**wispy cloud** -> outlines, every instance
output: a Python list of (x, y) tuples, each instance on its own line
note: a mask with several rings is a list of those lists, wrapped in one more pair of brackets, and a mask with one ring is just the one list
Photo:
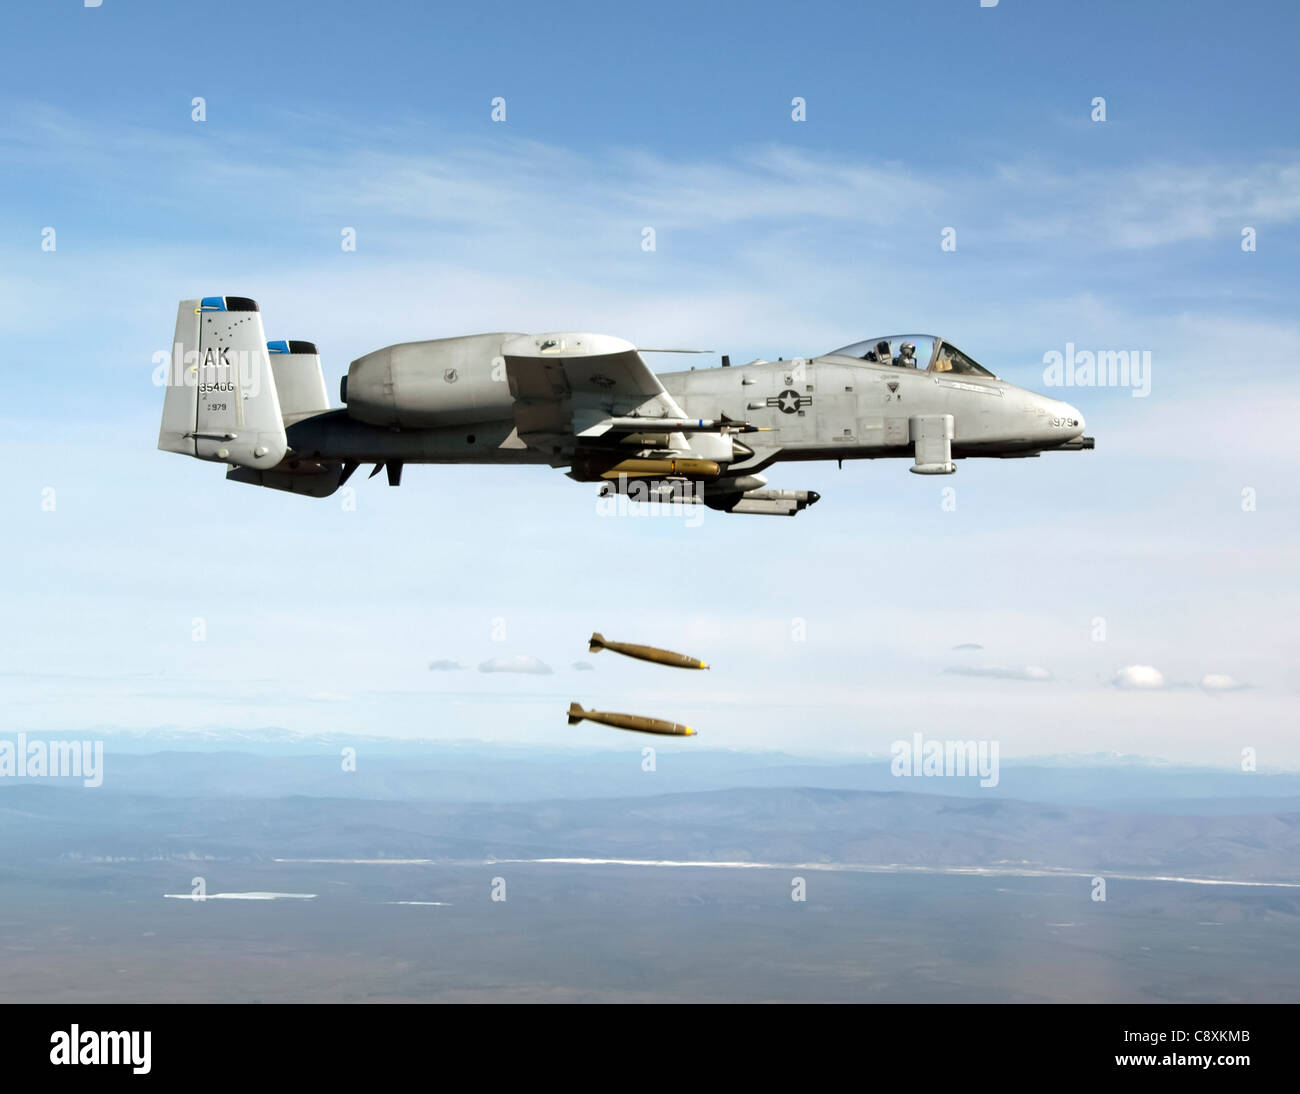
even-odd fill
[(108, 131), (51, 108), (26, 108), (0, 123), (0, 146), (10, 161), (38, 173), (93, 172), (101, 186), (128, 188), (149, 181), (151, 200), (189, 209), (196, 194), (238, 209), (245, 221), (295, 222), (372, 217), (378, 237), (393, 245), (396, 226), (428, 225), (471, 242), (494, 238), (545, 240), (552, 255), (571, 256), (575, 247), (603, 246), (613, 234), (638, 239), (643, 224), (664, 232), (728, 230), (745, 224), (768, 232), (784, 225), (876, 228), (933, 220), (935, 241), (943, 224), (963, 225), (981, 238), (1041, 242), (1070, 238), (1096, 250), (1134, 250), (1240, 232), (1240, 227), (1300, 222), (1300, 159), (1286, 155), (1248, 164), (1154, 161), (1128, 167), (1061, 172), (1028, 156), (1015, 162), (966, 160), (956, 172), (945, 159), (885, 159), (867, 152), (830, 154), (778, 143), (721, 149), (709, 157), (676, 157), (638, 147), (577, 149), (511, 136), (450, 138), (416, 126), (374, 131), (344, 145), (319, 141), (329, 121), (306, 122), (295, 141), (278, 134), (222, 131), (164, 132), (124, 123)]
[(990, 665), (986, 666), (951, 666), (944, 669), (944, 673), (953, 675), (1036, 682), (1044, 682), (1052, 680), (1052, 673), (1044, 667), (1030, 665), (1020, 668)]
[(1118, 170), (1049, 171), (1032, 162), (1005, 166), (997, 173), (1009, 192), (1023, 200), (1008, 201), (1008, 224), (1020, 238), (1042, 242), (1069, 237), (1089, 239), (1098, 248), (1137, 250), (1220, 236), (1239, 238), (1241, 227), (1295, 223), (1300, 217), (1300, 160), (1287, 158), (1249, 164), (1153, 162)]
[(479, 665), (479, 672), (486, 673), (513, 673), (539, 675), (550, 675), (553, 671), (549, 666), (537, 658), (526, 655), (517, 655), (510, 657), (495, 658), (485, 661)]

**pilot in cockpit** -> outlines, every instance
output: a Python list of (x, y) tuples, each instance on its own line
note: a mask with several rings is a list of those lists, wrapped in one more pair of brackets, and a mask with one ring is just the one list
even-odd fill
[(893, 363), (896, 367), (900, 367), (917, 368), (916, 351), (916, 347), (914, 343), (910, 342), (902, 342), (900, 346), (900, 352), (898, 356), (894, 358)]

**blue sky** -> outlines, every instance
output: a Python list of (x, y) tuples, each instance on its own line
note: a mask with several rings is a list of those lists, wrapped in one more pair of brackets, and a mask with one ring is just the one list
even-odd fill
[[(1113, 750), (1231, 765), (1247, 746), (1267, 765), (1297, 767), (1296, 462), (1300, 137), (1292, 56), (1299, 17), (1289, 5), (1015, 3), (789, 5), (524, 6), (153, 4), (104, 3), (10, 6), (0, 16), (0, 359), (4, 380), (6, 676), (8, 729), (231, 724), (557, 743), (570, 698), (689, 721), (722, 747), (876, 755), (910, 733), (999, 737), (1005, 754)], [(704, 346), (743, 360), (814, 354), (875, 333), (934, 329), (1013, 382), (1044, 391), (1043, 354), (1075, 346), (1151, 352), (1151, 395), (1106, 388), (1054, 391), (1083, 409), (1098, 450), (1025, 461), (966, 461), (950, 481), (908, 476), (903, 462), (776, 466), (772, 485), (818, 489), (822, 503), (794, 520), (601, 518), (589, 488), (542, 469), (409, 468), (402, 490), (361, 482), (355, 510), (225, 483), (218, 469), (154, 451), (161, 392), (152, 384), (152, 354), (168, 347), (178, 298), (222, 293), (258, 298), (269, 336), (316, 340), (332, 392), (351, 359), (390, 342), (492, 330), (592, 329), (651, 345)], [(688, 679), (584, 652), (589, 631), (692, 651), (716, 668)], [(540, 657), (552, 675), (479, 674), (483, 660)], [(1158, 669), (1165, 687), (1117, 688), (1116, 674), (1134, 664)], [(575, 746), (641, 748), (583, 726)], [(438, 658), (468, 665), (464, 672), (429, 672)], [(340, 250), (342, 228), (357, 229), (356, 253)], [(506, 98), (506, 123), (490, 121), (493, 97)], [(641, 251), (642, 227), (656, 228), (657, 250)], [(957, 251), (940, 250), (943, 228), (956, 228)]]

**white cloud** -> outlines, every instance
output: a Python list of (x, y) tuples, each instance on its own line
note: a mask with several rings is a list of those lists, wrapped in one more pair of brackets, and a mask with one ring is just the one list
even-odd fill
[(534, 657), (526, 655), (518, 655), (511, 657), (491, 659), (480, 664), (479, 671), (483, 673), (515, 673), (541, 675), (550, 675), (553, 670), (543, 662)]
[(1136, 664), (1120, 668), (1114, 678), (1114, 684), (1118, 687), (1128, 689), (1150, 690), (1164, 688), (1166, 684), (1163, 674), (1153, 666)]
[(1224, 674), (1206, 674), (1201, 678), (1200, 687), (1207, 691), (1216, 692), (1241, 690), (1248, 686), (1241, 683), (1231, 676)]

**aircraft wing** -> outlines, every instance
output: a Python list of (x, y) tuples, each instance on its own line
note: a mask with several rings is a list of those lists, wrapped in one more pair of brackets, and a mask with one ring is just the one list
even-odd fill
[[(501, 348), (513, 400), (517, 437), (526, 446), (550, 452), (559, 464), (576, 449), (577, 439), (637, 433), (665, 434), (667, 447), (685, 450), (689, 448), (681, 432), (687, 417), (631, 343), (615, 337), (585, 333), (553, 333), (509, 338)], [(635, 427), (629, 425), (628, 418), (637, 418)], [(656, 419), (665, 419), (657, 430)]]

